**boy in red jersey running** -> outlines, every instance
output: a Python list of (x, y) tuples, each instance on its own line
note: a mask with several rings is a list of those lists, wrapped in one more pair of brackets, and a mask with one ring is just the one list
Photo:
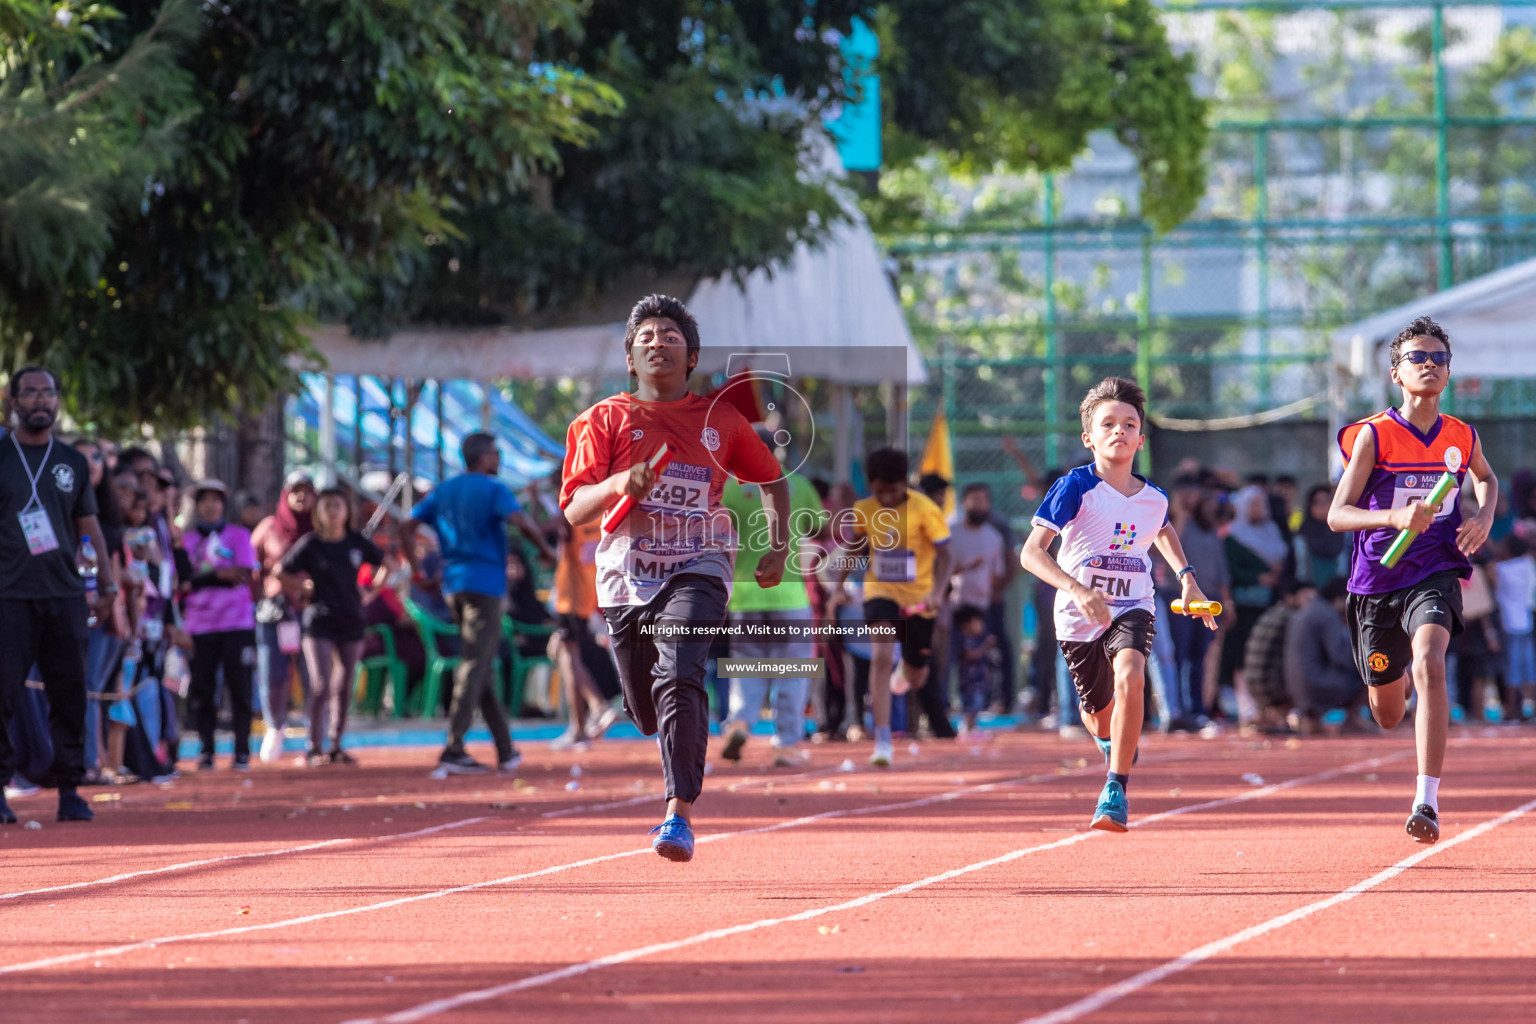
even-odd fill
[[(1389, 350), (1391, 380), (1403, 390), (1404, 404), (1343, 428), (1338, 441), (1347, 464), (1327, 516), (1334, 532), (1355, 532), (1347, 611), (1358, 669), (1367, 682), (1371, 711), (1378, 724), (1390, 730), (1402, 720), (1409, 692), (1416, 689), (1419, 700), (1415, 720), (1418, 767), (1417, 788), (1406, 830), (1415, 841), (1430, 844), (1439, 839), (1438, 788), (1445, 753), (1449, 706), (1445, 676), (1447, 647), (1452, 636), (1463, 633), (1461, 580), (1471, 577), (1469, 557), (1488, 539), (1497, 498), (1497, 482), (1474, 428), (1439, 411), (1440, 398), (1449, 381), (1451, 354), (1447, 333), (1429, 317), (1418, 317), (1394, 339)], [(1470, 469), (1480, 510), (1463, 523), (1458, 491)], [(1419, 534), (1393, 568), (1381, 561), (1400, 529)], [(1438, 508), (1425, 501), (1445, 470), (1455, 475), (1458, 487)]]
[[(680, 300), (653, 294), (634, 306), (626, 327), (625, 357), (637, 390), (608, 398), (582, 413), (569, 427), (560, 504), (572, 525), (598, 518), (627, 494), (636, 501), (633, 510), (599, 541), (596, 556), (598, 601), (607, 622), (626, 710), (644, 735), (659, 735), (667, 793), (667, 818), (654, 830), (653, 850), (667, 859), (684, 862), (692, 858), (691, 807), (701, 793), (709, 726), (708, 695), (703, 681), (713, 632), (723, 623), (733, 575), (736, 538), (731, 516), (720, 504), (727, 475), (760, 485), (773, 543), (754, 571), (756, 586), (773, 587), (781, 581), (788, 553), (789, 489), (778, 461), (737, 409), (688, 392), (687, 379), (699, 360), (698, 324)], [(665, 443), (671, 461), (655, 471), (646, 462)]]

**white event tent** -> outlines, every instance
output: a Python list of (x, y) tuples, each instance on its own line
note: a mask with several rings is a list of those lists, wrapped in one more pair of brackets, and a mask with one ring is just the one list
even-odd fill
[[(1334, 436), (1344, 424), (1352, 403), (1367, 402), (1377, 408), (1389, 399), (1388, 352), (1392, 338), (1418, 316), (1430, 316), (1446, 329), (1453, 344), (1453, 378), (1536, 378), (1536, 258), (1482, 276), (1388, 310), (1334, 331), (1332, 342), (1332, 372), (1330, 376), (1330, 423)], [(1341, 470), (1341, 455), (1331, 446), (1334, 471)]]

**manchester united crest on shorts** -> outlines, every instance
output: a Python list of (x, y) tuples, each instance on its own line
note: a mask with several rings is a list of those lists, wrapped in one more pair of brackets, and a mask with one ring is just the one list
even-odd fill
[(1374, 652), (1369, 655), (1368, 664), (1371, 670), (1378, 673), (1386, 671), (1389, 665), (1389, 659), (1383, 652)]

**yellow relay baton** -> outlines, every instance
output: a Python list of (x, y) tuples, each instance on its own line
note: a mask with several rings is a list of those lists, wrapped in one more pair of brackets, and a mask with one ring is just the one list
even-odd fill
[(1190, 602), (1187, 606), (1183, 600), (1175, 599), (1170, 605), (1172, 612), (1176, 614), (1197, 616), (1202, 615), (1210, 615), (1218, 618), (1222, 613), (1223, 607), (1219, 601), (1202, 601)]
[[(1420, 535), (1416, 532), (1404, 528), (1398, 535), (1381, 560), (1381, 564), (1388, 569), (1394, 568), (1413, 541)], [(1457, 486), (1457, 480), (1452, 472), (1446, 471), (1424, 501), (1428, 504), (1438, 508)]]

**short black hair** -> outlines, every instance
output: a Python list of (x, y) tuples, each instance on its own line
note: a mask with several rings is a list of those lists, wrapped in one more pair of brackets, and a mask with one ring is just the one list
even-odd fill
[(962, 491), (962, 498), (974, 492), (983, 492), (990, 498), (992, 495), (992, 490), (988, 483), (981, 481), (974, 481), (967, 484)]
[(700, 335), (697, 321), (682, 301), (672, 296), (653, 294), (639, 300), (632, 309), (627, 322), (624, 343), (624, 353), (628, 356), (639, 330), (644, 322), (652, 319), (665, 318), (675, 323), (684, 336), (688, 354), (697, 353), (700, 348)]
[(138, 446), (131, 446), (118, 452), (118, 464), (131, 466), (136, 462), (143, 459), (149, 459), (157, 471), (159, 467), (159, 461), (145, 448)]
[(951, 482), (940, 474), (929, 472), (921, 475), (918, 482), (919, 489), (926, 495), (930, 497), (943, 492), (949, 489)]
[(484, 457), (494, 454), (497, 450), (497, 444), (495, 438), (489, 433), (477, 431), (465, 436), (461, 445), (461, 454), (466, 470), (470, 470)]
[(1447, 333), (1441, 326), (1428, 316), (1422, 316), (1415, 319), (1394, 338), (1389, 347), (1389, 365), (1395, 367), (1400, 360), (1403, 346), (1415, 338), (1422, 336), (1434, 338), (1443, 343), (1447, 352), (1452, 349)]
[(1302, 590), (1316, 587), (1310, 579), (1302, 579), (1292, 575), (1286, 575), (1281, 578), (1276, 586), (1277, 596), (1282, 599), (1293, 596)]
[(953, 614), (953, 621), (956, 628), (962, 627), (974, 619), (984, 619), (985, 614), (982, 609), (974, 605), (962, 604), (956, 608)]
[(9, 377), (8, 388), (11, 398), (15, 399), (19, 397), (19, 382), (22, 377), (34, 373), (43, 373), (49, 376), (56, 390), (62, 390), (62, 385), (59, 375), (54, 371), (42, 365), (28, 365), (17, 370)]
[(1140, 425), (1144, 428), (1146, 418), (1145, 414), (1146, 396), (1142, 388), (1134, 381), (1124, 378), (1111, 376), (1104, 379), (1089, 390), (1080, 404), (1080, 412), (1084, 433), (1090, 430), (1093, 413), (1099, 405), (1109, 402), (1123, 402), (1132, 406), (1138, 414)]
[(329, 486), (324, 488), (317, 493), (316, 499), (317, 505), (319, 500), (329, 497), (335, 497), (350, 505), (352, 499), (349, 491), (343, 487), (337, 486)]
[(908, 479), (909, 467), (908, 457), (905, 451), (892, 447), (883, 447), (870, 453), (866, 461), (866, 476), (870, 482), (891, 483), (904, 482)]
[(1274, 477), (1274, 484), (1278, 486), (1285, 485), (1296, 486), (1298, 482), (1296, 477), (1291, 474), (1280, 474)]
[(1248, 474), (1245, 478), (1246, 483), (1250, 485), (1254, 485), (1267, 488), (1271, 482), (1270, 476), (1266, 473), (1257, 471)]

